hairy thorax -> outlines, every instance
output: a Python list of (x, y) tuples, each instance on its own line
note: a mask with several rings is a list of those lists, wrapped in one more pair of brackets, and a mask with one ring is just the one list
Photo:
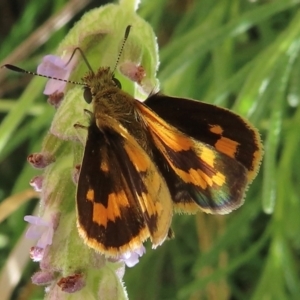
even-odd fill
[(113, 127), (121, 125), (138, 141), (140, 145), (145, 151), (149, 151), (150, 145), (148, 144), (149, 138), (144, 121), (136, 107), (136, 100), (131, 96), (125, 92), (116, 87), (109, 87), (98, 92), (94, 97), (93, 103), (94, 107), (94, 112), (97, 126), (101, 130), (105, 129), (105, 127), (111, 127), (117, 129)]

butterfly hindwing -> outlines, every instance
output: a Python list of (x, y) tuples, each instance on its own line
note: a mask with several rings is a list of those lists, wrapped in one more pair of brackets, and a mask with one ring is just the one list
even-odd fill
[(119, 124), (99, 130), (96, 124), (93, 120), (88, 129), (88, 135), (77, 190), (77, 208), (79, 232), (91, 247), (109, 255), (118, 255), (125, 252), (134, 250), (140, 247), (143, 241), (150, 237), (154, 247), (162, 243), (167, 236), (171, 221), (172, 213), (172, 206), (171, 197), (166, 184), (159, 171), (150, 158), (129, 133)]

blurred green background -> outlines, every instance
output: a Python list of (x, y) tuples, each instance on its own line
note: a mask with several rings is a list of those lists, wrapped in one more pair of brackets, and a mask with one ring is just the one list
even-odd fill
[[(194, 299), (250, 299), (254, 300), (285, 299), (300, 299), (300, 159), (297, 155), (299, 147), (300, 112), (299, 108), (300, 86), (300, 0), (255, 1), (245, 0), (143, 0), (137, 12), (150, 23), (158, 37), (161, 64), (158, 74), (163, 92), (167, 94), (198, 99), (230, 108), (247, 118), (260, 130), (265, 146), (265, 154), (260, 173), (248, 191), (245, 204), (238, 210), (226, 216), (213, 216), (200, 213), (195, 216), (178, 215), (174, 217), (173, 226), (176, 237), (154, 251), (149, 249), (135, 268), (127, 269), (124, 279), (130, 299)], [(45, 80), (41, 79), (39, 85), (30, 86), (31, 77), (0, 69), (0, 202), (15, 194), (12, 203), (17, 209), (1, 206), (0, 247), (0, 267), (4, 266), (22, 236), (26, 225), (22, 216), (31, 213), (38, 201), (32, 199), (28, 182), (37, 172), (26, 163), (27, 155), (40, 149), (44, 134), (49, 127), (55, 110), (46, 103), (42, 91)], [(35, 70), (43, 55), (54, 52), (55, 48), (75, 22), (86, 11), (105, 2), (82, 0), (58, 0), (54, 1), (38, 0), (0, 0), (0, 64), (9, 63), (18, 65), (28, 70)], [(28, 260), (28, 252), (26, 247), (22, 254), (24, 261), (19, 270), (22, 275), (19, 282), (5, 288), (13, 290), (11, 299), (43, 299), (43, 288), (32, 285), (30, 277), (39, 265)]]

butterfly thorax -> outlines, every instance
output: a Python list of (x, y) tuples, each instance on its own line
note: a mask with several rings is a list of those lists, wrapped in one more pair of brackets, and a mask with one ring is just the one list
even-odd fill
[(93, 97), (92, 101), (95, 121), (98, 128), (104, 133), (106, 128), (116, 130), (118, 125), (122, 125), (139, 143), (146, 151), (149, 151), (150, 147), (147, 142), (149, 139), (145, 125), (136, 107), (136, 100), (130, 95), (119, 88), (114, 79), (113, 74), (109, 68), (100, 68), (95, 75), (91, 72), (83, 79), (90, 88)]

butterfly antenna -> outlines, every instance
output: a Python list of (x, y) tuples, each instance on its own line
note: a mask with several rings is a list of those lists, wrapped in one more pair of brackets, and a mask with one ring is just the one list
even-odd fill
[[(6, 68), (11, 70), (15, 72), (29, 74), (35, 76), (37, 76), (69, 83), (79, 85), (86, 85), (85, 83), (81, 82), (67, 80), (38, 73), (25, 70), (16, 66), (10, 64), (6, 64), (0, 67), (2, 68)], [(117, 59), (115, 66), (113, 70), (113, 74), (116, 69), (122, 54), (125, 44), (130, 32), (131, 26), (132, 25), (128, 25), (126, 28), (121, 48), (119, 53)], [(72, 59), (75, 54), (76, 51), (79, 51), (81, 55), (89, 70), (94, 74), (95, 74), (92, 68), (84, 54), (82, 50), (78, 47), (76, 48), (75, 48), (71, 56), (66, 65), (68, 65)]]
[(73, 50), (73, 52), (70, 58), (66, 64), (67, 66), (70, 63), (76, 52), (76, 51), (80, 51), (79, 52), (86, 65), (90, 71), (91, 73), (95, 75), (95, 74), (85, 55), (81, 48), (77, 47)]
[(5, 68), (4, 67), (11, 70), (15, 72), (29, 74), (34, 76), (38, 76), (50, 79), (52, 79), (68, 83), (79, 85), (86, 85), (85, 83), (81, 82), (67, 80), (55, 77), (49, 76), (34, 72), (28, 71), (13, 65), (9, 64), (4, 64), (6, 65), (1, 66), (1, 68)]
[(114, 73), (117, 67), (120, 60), (121, 56), (123, 52), (124, 47), (130, 32), (132, 26), (130, 25), (129, 24), (126, 28), (123, 40), (122, 45), (117, 58), (115, 66), (113, 70), (113, 74)]

